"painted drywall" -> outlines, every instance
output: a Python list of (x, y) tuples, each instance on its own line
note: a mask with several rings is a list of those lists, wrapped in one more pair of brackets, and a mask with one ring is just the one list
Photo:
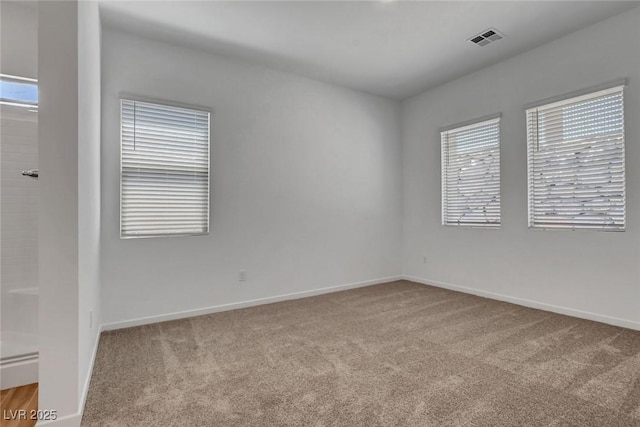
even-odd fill
[(21, 171), (38, 167), (38, 130), (37, 113), (30, 112), (23, 108), (1, 106), (0, 111), (0, 251), (0, 311), (1, 315), (0, 322), (1, 358), (11, 357), (38, 351), (38, 211), (35, 207), (38, 203), (38, 180), (22, 176)]
[(40, 340), (39, 393), (38, 408), (43, 409), (56, 409), (59, 418), (78, 412), (78, 298), (79, 294), (78, 283), (78, 71), (77, 2), (41, 2), (38, 6), (38, 73), (40, 86), (39, 125), (39, 259), (40, 294), (39, 317)]
[[(78, 2), (78, 237), (79, 325), (79, 364), (78, 389), (81, 393), (80, 400), (84, 398), (90, 377), (94, 351), (99, 332), (100, 318), (100, 181), (100, 136), (101, 86), (100, 75), (101, 29), (98, 3), (90, 1)], [(80, 409), (84, 405), (81, 400)]]
[[(38, 216), (38, 180), (21, 176), (21, 171), (38, 167), (38, 129), (37, 114), (18, 107), (0, 106), (0, 113), (0, 279), (0, 358), (38, 352)], [(0, 71), (7, 74), (29, 77), (37, 77), (37, 9), (13, 2), (3, 2), (0, 6)], [(4, 375), (0, 378), (0, 388), (6, 388), (7, 381)]]
[(0, 45), (0, 73), (32, 78), (37, 78), (38, 66), (37, 58), (38, 52), (37, 9), (34, 3), (29, 4), (18, 2), (3, 1), (0, 5), (0, 26), (1, 30)]
[[(103, 34), (102, 79), (102, 269), (101, 278), (103, 323), (109, 323), (258, 299), (398, 275), (400, 271), (401, 182), (398, 103), (236, 60), (147, 39), (104, 27)], [(122, 93), (211, 108), (211, 234), (204, 236), (119, 240), (119, 98)], [(247, 281), (238, 282), (238, 270), (247, 270)]]
[[(405, 101), (402, 106), (403, 122), (403, 273), (427, 282), (466, 287), (468, 291), (520, 299), (619, 319), (640, 326), (640, 179), (640, 124), (640, 56), (637, 43), (640, 33), (640, 9), (636, 8), (523, 54), (444, 85)], [(527, 198), (525, 104), (620, 79), (629, 79), (625, 93), (627, 189), (627, 231), (621, 232), (527, 230)], [(501, 138), (502, 226), (499, 230), (447, 227), (441, 225), (440, 149), (439, 128), (502, 111)]]

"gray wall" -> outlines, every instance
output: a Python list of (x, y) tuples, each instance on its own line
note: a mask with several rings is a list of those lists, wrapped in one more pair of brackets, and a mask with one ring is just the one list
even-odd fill
[[(81, 393), (80, 399), (85, 399), (90, 379), (90, 369), (97, 344), (100, 321), (100, 161), (100, 126), (101, 96), (100, 67), (101, 47), (100, 42), (101, 30), (98, 6), (97, 2), (83, 1), (78, 3), (78, 229), (78, 240), (79, 322), (79, 364), (78, 389)], [(80, 402), (81, 409), (85, 402)]]
[[(184, 311), (400, 275), (401, 166), (399, 106), (396, 102), (235, 60), (103, 28), (102, 239), (102, 302), (104, 323), (118, 322)], [(124, 93), (213, 108), (211, 127), (211, 232), (206, 236), (119, 240), (119, 95)], [(248, 281), (238, 282), (238, 270), (246, 269)]]
[(19, 2), (3, 1), (0, 5), (0, 26), (1, 30), (0, 45), (0, 71), (5, 74), (33, 78), (37, 78), (38, 70), (38, 35), (37, 6), (23, 4)]
[[(2, 357), (33, 352), (38, 350), (38, 226), (38, 210), (33, 208), (38, 204), (38, 180), (21, 176), (21, 170), (38, 168), (38, 114), (19, 107), (0, 106), (0, 236), (0, 304), (0, 321), (2, 340)], [(0, 72), (23, 77), (36, 78), (38, 50), (37, 41), (37, 9), (13, 2), (3, 2), (0, 6)], [(2, 388), (6, 388), (7, 377), (2, 375)]]
[[(467, 291), (541, 307), (603, 320), (610, 316), (619, 324), (640, 327), (640, 144), (640, 53), (637, 46), (640, 33), (640, 8), (622, 14), (518, 56), (426, 92), (403, 103), (403, 171), (404, 175), (403, 236), (403, 272), (424, 281), (463, 288)], [(622, 233), (590, 231), (551, 231), (527, 230), (526, 134), (524, 104), (627, 77), (629, 84), (625, 91), (627, 186), (627, 231)], [(440, 142), (438, 128), (498, 112), (503, 112), (501, 138), (502, 227), (498, 230), (445, 227), (441, 226)]]
[(39, 116), (39, 217), (39, 262), (40, 294), (39, 315), (40, 343), (38, 408), (56, 409), (60, 418), (77, 413), (79, 399), (78, 386), (78, 297), (78, 121), (78, 71), (77, 6), (75, 2), (53, 2), (40, 2), (38, 9), (38, 73), (40, 89)]
[[(22, 176), (21, 171), (38, 167), (38, 129), (37, 114), (23, 109), (0, 106), (0, 135), (0, 254), (0, 321), (2, 341), (1, 357), (4, 358), (38, 351), (38, 210), (33, 208), (38, 204), (38, 180)], [(4, 374), (1, 379), (3, 388), (6, 388), (7, 380)]]

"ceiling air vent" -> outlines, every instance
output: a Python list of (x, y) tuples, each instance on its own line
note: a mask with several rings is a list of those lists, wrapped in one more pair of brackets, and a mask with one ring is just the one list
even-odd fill
[(490, 28), (486, 30), (469, 39), (468, 40), (475, 44), (479, 46), (485, 46), (490, 43), (504, 38), (504, 35), (494, 28)]

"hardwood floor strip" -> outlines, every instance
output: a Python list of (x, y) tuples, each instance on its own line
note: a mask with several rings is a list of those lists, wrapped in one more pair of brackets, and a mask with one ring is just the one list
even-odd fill
[[(31, 418), (33, 411), (37, 411), (38, 405), (38, 383), (34, 383), (27, 385), (8, 389), (0, 391), (0, 424), (4, 427), (32, 427), (36, 425), (36, 420)], [(25, 413), (20, 412), (22, 409)], [(20, 414), (20, 417), (15, 415)]]

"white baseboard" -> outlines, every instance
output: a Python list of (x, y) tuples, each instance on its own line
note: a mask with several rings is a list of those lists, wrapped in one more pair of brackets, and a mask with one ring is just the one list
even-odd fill
[(509, 302), (514, 304), (570, 316), (599, 322), (635, 330), (640, 330), (640, 322), (632, 321), (618, 318), (584, 311), (545, 303), (476, 289), (433, 280), (424, 279), (408, 275), (404, 275), (402, 279), (422, 284), (448, 289), (501, 301)]
[(59, 418), (55, 420), (47, 421), (43, 421), (37, 422), (36, 427), (79, 427), (81, 424), (82, 415), (78, 413), (68, 415)]
[(38, 382), (38, 354), (34, 354), (26, 357), (22, 357), (13, 361), (8, 361), (0, 364), (0, 388), (3, 389), (11, 388)]
[(404, 277), (401, 276), (388, 277), (328, 287), (305, 291), (286, 294), (270, 297), (213, 306), (159, 315), (103, 324), (101, 329), (106, 331), (138, 326), (179, 319), (238, 309), (260, 305), (308, 297), (362, 287), (400, 280)]
[(36, 427), (79, 427), (81, 424), (83, 413), (88, 393), (93, 370), (98, 348), (101, 333), (103, 328), (100, 326), (96, 335), (88, 372), (81, 394), (77, 412), (59, 418), (55, 420), (38, 422)]
[(98, 329), (95, 340), (89, 367), (86, 380), (82, 391), (80, 403), (78, 412), (81, 420), (82, 417), (89, 389), (93, 371), (94, 366), (96, 358), (101, 334), (103, 330), (102, 325)]

